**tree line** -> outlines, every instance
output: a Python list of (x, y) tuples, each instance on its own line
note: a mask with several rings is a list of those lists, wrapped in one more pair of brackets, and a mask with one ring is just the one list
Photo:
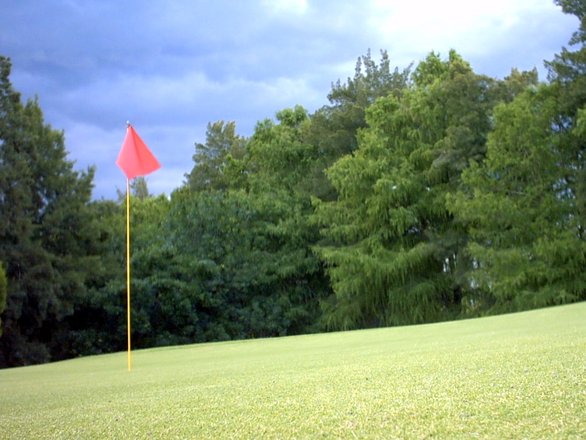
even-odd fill
[[(369, 53), (358, 58), (354, 76), (333, 84), (326, 105), (310, 115), (301, 105), (279, 111), (274, 118), (258, 122), (251, 137), (238, 136), (234, 121), (209, 123), (205, 143), (196, 143), (193, 169), (171, 196), (151, 196), (143, 178), (133, 182), (133, 341), (136, 348), (450, 320), (586, 300), (586, 50), (586, 9), (582, 0), (556, 0), (565, 13), (576, 15), (582, 24), (566, 48), (547, 63), (548, 81), (539, 82), (536, 71), (521, 72), (515, 69), (503, 80), (479, 74), (454, 50), (444, 59), (434, 52), (414, 67), (392, 68), (385, 50), (377, 63)], [(11, 60), (0, 58), (0, 367), (16, 366), (126, 349), (124, 249), (125, 207), (123, 201), (91, 200), (93, 168), (77, 172), (68, 158), (62, 133), (45, 124), (38, 101), (23, 102), (9, 80)]]

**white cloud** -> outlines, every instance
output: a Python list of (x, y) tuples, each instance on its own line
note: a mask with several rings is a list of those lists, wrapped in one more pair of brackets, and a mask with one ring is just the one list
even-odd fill
[(532, 42), (522, 38), (532, 29), (527, 23), (548, 23), (552, 16), (561, 15), (561, 10), (550, 0), (499, 0), (481, 1), (459, 0), (424, 0), (408, 2), (392, 2), (381, 0), (373, 0), (370, 4), (369, 25), (378, 37), (382, 45), (401, 58), (413, 61), (415, 57), (433, 50), (445, 53), (452, 48), (468, 56), (485, 55), (498, 52), (509, 47), (517, 47), (521, 50)]

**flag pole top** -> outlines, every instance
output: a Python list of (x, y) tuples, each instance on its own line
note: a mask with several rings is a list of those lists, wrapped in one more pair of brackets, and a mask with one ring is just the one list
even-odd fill
[(130, 127), (131, 125), (130, 121), (128, 120), (126, 121), (127, 127)]

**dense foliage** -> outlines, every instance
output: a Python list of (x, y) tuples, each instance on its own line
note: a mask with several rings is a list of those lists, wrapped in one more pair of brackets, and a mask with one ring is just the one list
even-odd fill
[(97, 219), (92, 215), (90, 201), (93, 173), (92, 169), (82, 173), (74, 172), (72, 162), (67, 160), (62, 133), (54, 130), (44, 123), (41, 110), (36, 100), (21, 104), (19, 94), (13, 90), (8, 78), (11, 66), (8, 59), (0, 57), (0, 260), (5, 265), (8, 282), (7, 305), (2, 319), (3, 333), (0, 342), (0, 365), (10, 365), (33, 362), (44, 362), (67, 353), (68, 330), (63, 320), (73, 313), (77, 299), (99, 273), (100, 257), (96, 243)]
[[(281, 110), (274, 119), (259, 121), (250, 139), (237, 135), (235, 122), (210, 122), (205, 142), (195, 144), (194, 165), (183, 185), (168, 196), (151, 197), (144, 178), (132, 182), (132, 302), (134, 347), (144, 347), (437, 321), (586, 300), (586, 48), (585, 8), (583, 0), (557, 0), (563, 10), (580, 18), (582, 24), (570, 43), (576, 50), (563, 49), (548, 65), (549, 81), (539, 83), (536, 72), (513, 72), (501, 80), (478, 74), (453, 50), (445, 60), (433, 52), (414, 68), (392, 69), (386, 51), (377, 64), (368, 53), (358, 59), (354, 76), (333, 84), (328, 104), (311, 114), (299, 106)], [(0, 366), (12, 366), (124, 349), (126, 345), (125, 205), (122, 193), (117, 201), (91, 201), (93, 170), (75, 172), (64, 147), (63, 134), (45, 124), (37, 100), (23, 103), (9, 81), (10, 60), (0, 58)]]
[[(7, 291), (7, 280), (5, 271), (3, 266), (0, 263), (0, 316), (4, 311), (6, 307)], [(2, 333), (1, 319), (0, 322), (0, 337)]]

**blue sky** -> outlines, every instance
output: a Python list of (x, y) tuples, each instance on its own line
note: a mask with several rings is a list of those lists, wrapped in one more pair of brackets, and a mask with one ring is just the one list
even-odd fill
[(125, 188), (124, 174), (114, 164), (124, 136), (128, 119), (164, 166), (146, 178), (152, 193), (169, 193), (183, 183), (185, 173), (191, 171), (195, 142), (205, 142), (206, 123), (221, 120), (236, 122), (238, 133), (249, 136), (258, 121), (273, 117), (278, 110), (300, 104), (311, 112), (328, 103), (327, 96), (333, 82), (353, 75), (357, 58), (370, 50), (377, 61), (381, 48), (388, 51), (392, 64), (402, 69), (423, 59), (432, 49), (444, 56), (453, 48), (469, 61), (476, 72), (502, 78), (514, 67), (524, 70), (538, 68), (541, 79), (546, 80), (542, 61), (552, 59), (579, 26), (576, 17), (564, 15), (552, 0), (363, 0), (359, 1), (303, 0), (1, 0), (0, 27), (0, 54), (12, 58), (11, 82), (27, 99), (37, 95), (47, 123), (64, 132), (69, 156), (80, 170), (94, 164), (97, 168), (94, 193), (95, 198), (116, 198), (116, 188)]

